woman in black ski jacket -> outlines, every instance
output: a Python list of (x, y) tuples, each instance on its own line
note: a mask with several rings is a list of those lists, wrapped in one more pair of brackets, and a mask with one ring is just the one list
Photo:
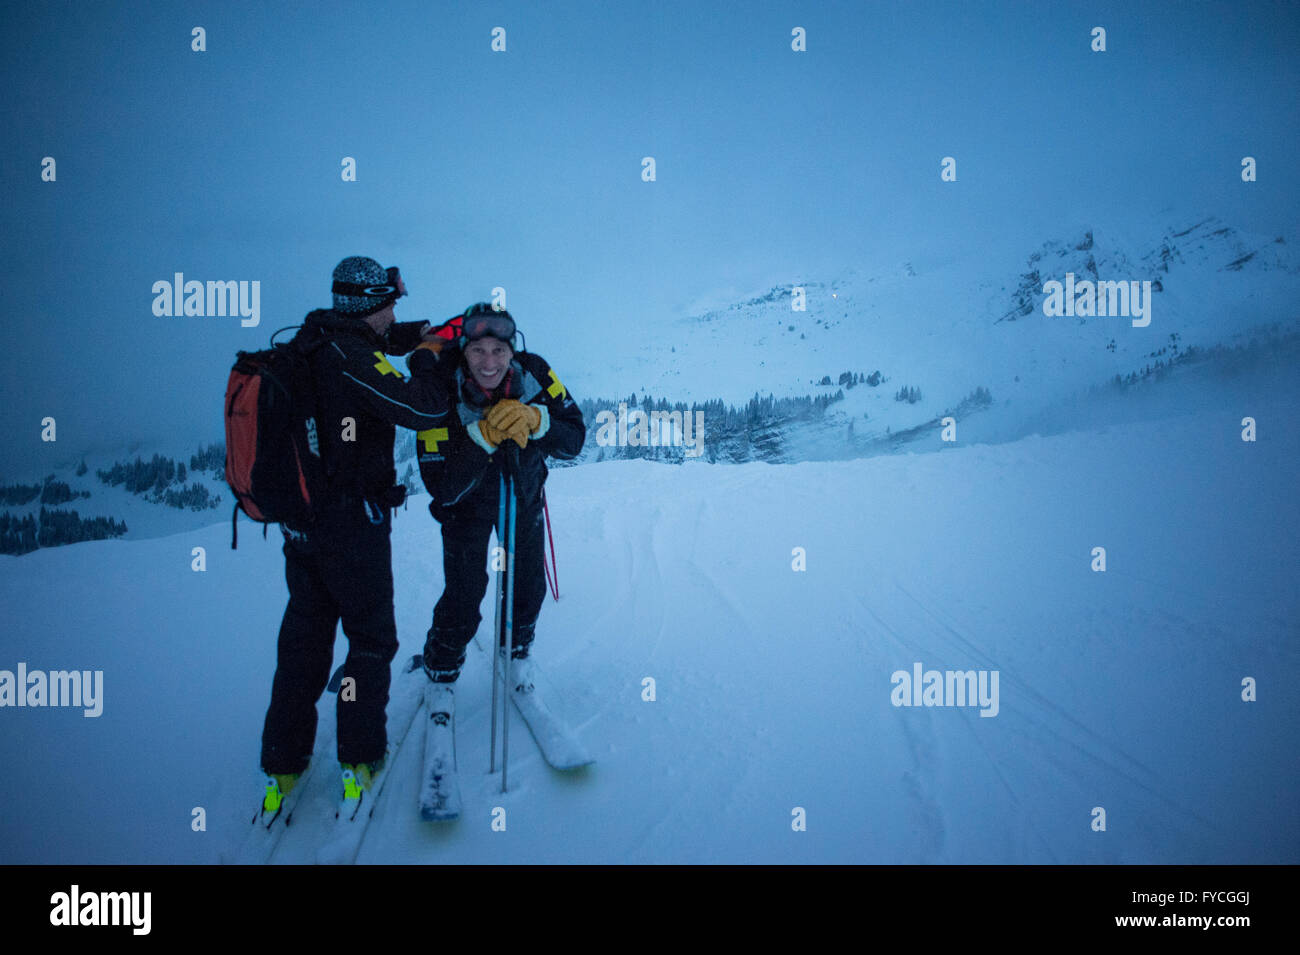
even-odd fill
[(546, 456), (568, 461), (580, 453), (586, 436), (582, 412), (550, 366), (540, 355), (514, 349), (516, 325), (508, 312), (480, 303), (465, 312), (456, 341), (439, 352), (438, 371), (452, 406), (446, 425), (417, 433), (417, 455), (422, 480), (433, 499), (429, 508), (442, 527), (445, 587), (435, 607), (423, 654), (426, 671), (435, 682), (454, 683), (465, 660), (465, 649), (482, 621), (479, 609), (488, 584), (487, 555), (490, 533), (498, 517), (502, 466), (512, 469), (516, 493), (513, 629), (514, 660), (527, 658), (546, 588), (543, 561), (542, 488), (547, 476)]

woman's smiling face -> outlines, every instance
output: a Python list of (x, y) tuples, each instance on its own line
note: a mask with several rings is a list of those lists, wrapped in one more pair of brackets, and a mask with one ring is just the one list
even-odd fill
[(513, 349), (503, 341), (488, 336), (468, 343), (464, 350), (467, 365), (475, 381), (486, 391), (491, 391), (501, 383), (513, 357)]

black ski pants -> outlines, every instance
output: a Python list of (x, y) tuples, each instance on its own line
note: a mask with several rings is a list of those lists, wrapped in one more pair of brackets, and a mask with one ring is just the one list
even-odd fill
[[(426, 659), (441, 667), (451, 669), (463, 663), (465, 649), (476, 633), (481, 621), (480, 607), (489, 582), (488, 565), (490, 535), (497, 516), (495, 510), (488, 515), (485, 511), (495, 506), (496, 493), (489, 499), (463, 509), (453, 509), (443, 514), (442, 527), (445, 588), (434, 609), (432, 625), (426, 643)], [(547, 590), (543, 560), (543, 517), (540, 493), (530, 503), (518, 505), (515, 528), (513, 640), (517, 656), (525, 654), (533, 639), (536, 624)]]
[(355, 681), (337, 701), (338, 759), (345, 764), (378, 761), (386, 752), (386, 713), (390, 684), (390, 665), (398, 650), (394, 611), (391, 554), (391, 511), (355, 496), (339, 494), (326, 503), (313, 526), (304, 532), (282, 527), (289, 599), (279, 632), (277, 664), (262, 740), (262, 768), (272, 774), (303, 772), (313, 752), (317, 720), (316, 704), (329, 680), (336, 631), (340, 620), (349, 644), (343, 675)]

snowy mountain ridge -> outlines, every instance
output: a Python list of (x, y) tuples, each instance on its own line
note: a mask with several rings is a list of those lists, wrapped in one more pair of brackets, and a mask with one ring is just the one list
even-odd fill
[[(771, 286), (737, 300), (665, 323), (662, 331), (634, 342), (617, 361), (571, 375), (578, 395), (645, 393), (675, 401), (718, 398), (740, 404), (755, 394), (818, 394), (817, 382), (845, 371), (881, 372), (896, 390), (902, 384), (918, 387), (929, 402), (909, 413), (880, 402), (875, 408), (879, 430), (911, 427), (939, 408), (954, 406), (978, 387), (989, 388), (995, 400), (1055, 401), (1067, 394), (1144, 367), (1146, 356), (1169, 344), (1175, 333), (1181, 346), (1210, 347), (1254, 326), (1296, 322), (1300, 290), (1300, 261), (1283, 237), (1251, 236), (1210, 217), (1185, 226), (1154, 227), (1140, 233), (1081, 226), (1069, 237), (1015, 245), (1005, 238), (969, 255), (912, 257), (894, 267), (845, 269), (835, 274)], [(1042, 314), (1043, 282), (1064, 279), (1067, 271), (1091, 280), (1152, 281), (1155, 290), (1151, 326), (1139, 330), (1116, 318), (1055, 319)], [(806, 311), (792, 311), (792, 289), (805, 289)]]

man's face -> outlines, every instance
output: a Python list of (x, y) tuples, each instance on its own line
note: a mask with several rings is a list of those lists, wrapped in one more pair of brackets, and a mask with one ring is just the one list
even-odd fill
[(490, 391), (499, 385), (508, 369), (513, 353), (512, 347), (497, 339), (488, 337), (468, 343), (464, 350), (466, 361), (472, 375), (477, 383), (485, 390)]
[(364, 320), (377, 334), (384, 335), (395, 320), (395, 303), (391, 303), (383, 309), (368, 316)]

